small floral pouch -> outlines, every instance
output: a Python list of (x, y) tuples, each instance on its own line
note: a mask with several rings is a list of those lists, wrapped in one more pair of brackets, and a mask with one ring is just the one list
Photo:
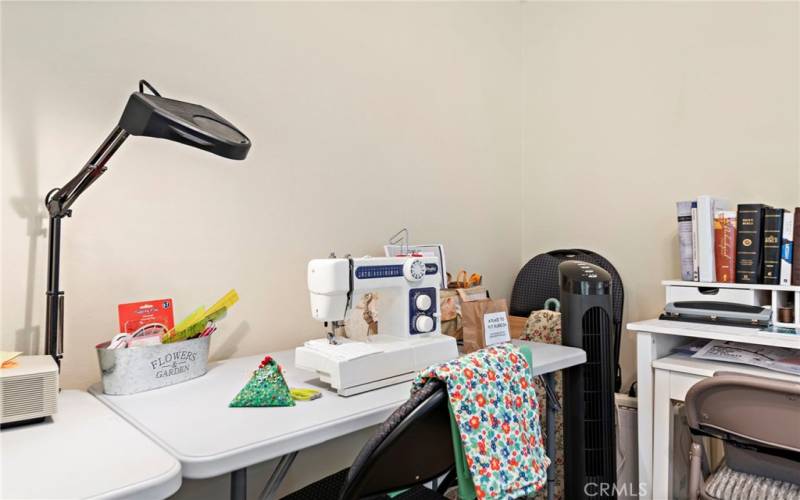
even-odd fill
[(266, 356), (247, 383), (230, 403), (228, 407), (268, 407), (291, 406), (295, 405), (289, 388), (282, 374), (279, 366), (270, 356)]

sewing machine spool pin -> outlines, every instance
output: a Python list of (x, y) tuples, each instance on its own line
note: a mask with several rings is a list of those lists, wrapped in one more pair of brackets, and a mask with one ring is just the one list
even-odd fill
[(409, 254), (409, 232), (407, 228), (403, 228), (389, 238), (389, 245), (399, 245), (401, 248), (401, 252), (404, 256)]

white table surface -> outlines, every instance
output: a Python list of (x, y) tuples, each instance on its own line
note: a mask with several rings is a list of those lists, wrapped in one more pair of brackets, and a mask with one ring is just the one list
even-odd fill
[(673, 465), (670, 459), (673, 455), (674, 446), (673, 439), (673, 420), (672, 401), (685, 401), (687, 392), (698, 382), (719, 372), (731, 372), (787, 381), (800, 385), (800, 376), (783, 373), (744, 364), (720, 362), (695, 358), (683, 353), (676, 353), (658, 359), (652, 363), (655, 373), (655, 380), (653, 410), (653, 452), (652, 497), (656, 499), (673, 497), (672, 490)]
[[(661, 500), (654, 493), (654, 485), (660, 481), (654, 481), (654, 474), (663, 472), (655, 470), (654, 439), (663, 437), (663, 432), (656, 428), (654, 417), (656, 402), (663, 403), (663, 399), (656, 392), (656, 370), (663, 370), (690, 373), (692, 368), (699, 369), (696, 362), (682, 362), (683, 366), (668, 366), (664, 363), (675, 363), (675, 358), (668, 361), (663, 359), (671, 354), (673, 348), (698, 338), (711, 340), (736, 341), (751, 344), (793, 348), (800, 348), (800, 335), (766, 332), (752, 328), (652, 319), (627, 324), (627, 330), (635, 332), (637, 337), (636, 348), (638, 403), (637, 423), (638, 443), (638, 464), (639, 482), (645, 484), (645, 494), (640, 496), (641, 500)], [(724, 369), (728, 371), (748, 371), (748, 367), (726, 363)]]
[(800, 334), (791, 334), (761, 331), (755, 328), (687, 322), (668, 320), (651, 319), (627, 324), (627, 330), (635, 332), (647, 332), (662, 335), (699, 338), (704, 338), (712, 340), (735, 341), (753, 344), (793, 348), (800, 348)]
[(655, 369), (666, 370), (673, 372), (684, 373), (704, 377), (711, 377), (718, 372), (734, 372), (742, 374), (792, 382), (800, 384), (800, 376), (745, 364), (716, 361), (694, 358), (687, 354), (677, 353), (656, 360), (651, 364)]
[(181, 471), (179, 462), (87, 392), (68, 390), (60, 393), (58, 403), (58, 413), (44, 422), (6, 429), (0, 431), (0, 469), (1, 473), (0, 496), (5, 499), (84, 498), (117, 498), (158, 499), (166, 498), (178, 490), (181, 484)]
[(533, 364), (531, 371), (531, 375), (536, 376), (557, 371), (584, 363), (586, 362), (586, 352), (581, 349), (567, 346), (518, 340), (514, 340), (513, 343), (519, 345), (526, 345), (531, 348)]
[[(127, 396), (105, 396), (99, 383), (89, 389), (93, 394), (176, 457), (181, 462), (184, 478), (206, 478), (220, 475), (313, 446), (383, 422), (398, 406), (409, 398), (411, 383), (407, 382), (348, 397), (339, 396), (310, 372), (294, 368), (294, 350), (271, 354), (283, 366), (288, 385), (293, 388), (311, 387), (322, 391), (322, 398), (308, 402), (299, 401), (294, 407), (260, 408), (229, 408), (228, 404), (249, 379), (264, 355), (235, 358), (210, 364), (208, 373), (200, 378), (165, 388)], [(530, 342), (537, 372), (553, 371), (585, 361), (585, 353), (579, 349)]]
[(382, 422), (410, 395), (410, 381), (346, 398), (339, 396), (326, 385), (321, 383), (315, 373), (294, 368), (294, 350), (271, 354), (283, 368), (288, 385), (293, 388), (314, 388), (322, 391), (322, 398), (312, 401), (301, 401), (292, 407), (248, 408), (230, 408), (228, 404), (246, 383), (264, 356), (259, 355), (229, 359), (210, 364), (208, 372), (202, 377), (168, 387), (126, 396), (111, 396), (103, 394), (99, 383), (89, 389), (93, 394), (163, 447), (181, 462), (184, 477), (191, 478), (213, 477), (319, 444)]

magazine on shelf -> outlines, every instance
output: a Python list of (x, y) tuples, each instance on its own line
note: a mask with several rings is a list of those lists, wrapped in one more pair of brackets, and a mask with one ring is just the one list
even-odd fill
[(760, 345), (729, 341), (712, 340), (691, 357), (706, 360), (745, 364), (794, 375), (800, 375), (800, 349), (795, 349)]

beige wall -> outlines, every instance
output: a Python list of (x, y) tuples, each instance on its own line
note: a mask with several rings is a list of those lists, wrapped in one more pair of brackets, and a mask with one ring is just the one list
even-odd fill
[[(92, 346), (116, 332), (116, 303), (163, 296), (175, 298), (179, 315), (235, 286), (242, 298), (211, 345), (216, 358), (289, 348), (322, 332), (309, 316), (305, 279), (305, 261), (331, 252), (378, 253), (388, 235), (407, 225), (415, 242), (444, 242), (451, 265), (484, 273), (494, 296), (507, 296), (520, 263), (544, 250), (574, 246), (593, 248), (615, 262), (626, 284), (628, 319), (652, 318), (663, 304), (659, 280), (678, 275), (673, 202), (704, 193), (789, 206), (800, 203), (800, 160), (798, 156), (798, 4), (701, 3), (443, 3), (439, 4), (185, 3), (2, 3), (2, 168), (0, 172), (0, 321), (3, 349), (40, 350), (43, 334), (46, 244), (42, 194), (70, 178), (113, 126), (139, 77), (149, 78), (163, 94), (206, 104), (238, 124), (255, 142), (246, 162), (235, 163), (178, 145), (132, 137), (113, 160), (109, 172), (74, 205), (75, 216), (64, 224), (62, 281), (67, 294), (65, 386), (83, 388), (99, 378)], [(360, 435), (301, 456), (298, 471), (329, 472), (348, 463), (365, 437)], [(225, 480), (186, 483), (179, 496), (223, 496)], [(626, 350), (626, 380), (634, 374), (630, 352)], [(299, 472), (287, 482), (287, 489), (305, 481)], [(769, 175), (771, 181), (751, 181), (753, 172)], [(265, 465), (254, 467), (254, 477), (265, 478)]]
[(128, 95), (145, 76), (165, 95), (205, 104), (232, 120), (250, 136), (254, 144), (248, 160), (238, 163), (164, 141), (131, 136), (112, 160), (109, 171), (74, 205), (74, 216), (63, 223), (62, 287), (66, 292), (66, 341), (63, 377), (65, 387), (85, 387), (99, 378), (93, 345), (115, 334), (117, 303), (168, 296), (174, 298), (179, 316), (235, 287), (242, 298), (212, 342), (212, 356), (216, 358), (290, 348), (324, 331), (309, 315), (305, 273), (307, 260), (330, 253), (378, 254), (391, 233), (408, 226), (413, 242), (444, 242), (450, 263), (483, 273), (497, 296), (508, 294), (520, 258), (519, 212), (521, 31), (514, 4), (449, 4), (87, 3), (81, 4), (3, 3), (3, 257), (3, 347), (29, 350), (43, 343), (46, 242), (42, 194), (74, 175), (118, 120)]
[[(784, 207), (800, 205), (799, 100), (799, 60), (798, 3), (676, 3), (566, 3), (525, 4), (525, 101), (523, 195), (523, 258), (554, 248), (593, 248), (616, 265), (625, 284), (627, 320), (653, 318), (665, 305), (660, 280), (679, 277), (674, 202), (708, 193), (738, 202), (764, 202)], [(633, 338), (623, 337), (623, 366), (626, 385), (635, 377)]]
[[(445, 4), (111, 3), (2, 3), (2, 163), (0, 197), (2, 288), (1, 304), (2, 348), (38, 351), (43, 343), (46, 246), (43, 194), (73, 176), (117, 121), (128, 96), (140, 78), (147, 78), (165, 95), (205, 104), (233, 121), (252, 138), (254, 146), (246, 162), (236, 163), (165, 141), (131, 137), (111, 161), (109, 171), (74, 206), (74, 217), (64, 222), (62, 281), (66, 296), (66, 344), (62, 378), (64, 388), (84, 388), (99, 377), (93, 346), (115, 334), (117, 303), (167, 296), (174, 298), (179, 316), (235, 287), (242, 298), (212, 341), (212, 357), (222, 358), (291, 348), (324, 331), (309, 315), (305, 276), (307, 260), (330, 253), (378, 254), (391, 233), (408, 226), (413, 242), (444, 242), (449, 264), (483, 273), (494, 295), (507, 295), (518, 267), (520, 242), (519, 173), (521, 166), (521, 24), (515, 4)], [(367, 430), (301, 454), (283, 488), (288, 490), (349, 465), (369, 434)], [(227, 494), (227, 478), (185, 482), (179, 498), (219, 498)], [(258, 493), (272, 465), (262, 464), (251, 469), (250, 494)]]

